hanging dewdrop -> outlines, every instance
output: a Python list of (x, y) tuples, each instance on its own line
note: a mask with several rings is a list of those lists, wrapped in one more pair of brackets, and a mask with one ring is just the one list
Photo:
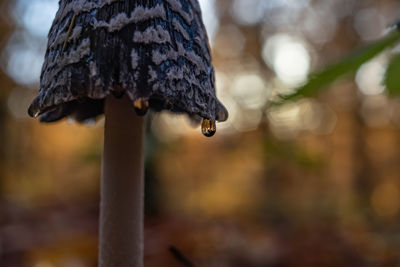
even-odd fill
[(216, 130), (216, 124), (214, 120), (203, 119), (201, 126), (202, 133), (207, 137), (211, 137), (215, 134)]
[(146, 115), (149, 108), (149, 102), (147, 100), (140, 98), (133, 102), (133, 105), (135, 109), (137, 115), (142, 116)]
[(142, 117), (150, 109), (156, 111), (167, 110), (178, 113), (185, 113), (194, 118), (202, 118), (202, 133), (207, 137), (213, 136), (216, 131), (215, 121), (225, 121), (229, 114), (216, 97), (215, 90), (214, 71), (211, 61), (207, 35), (202, 21), (199, 0), (60, 0), (58, 10), (48, 36), (48, 44), (41, 75), (39, 93), (32, 103), (28, 111), (31, 116), (40, 118), (40, 122), (52, 122), (68, 117), (82, 123), (105, 113), (105, 131), (101, 186), (99, 266), (143, 267), (143, 155), (144, 121)]

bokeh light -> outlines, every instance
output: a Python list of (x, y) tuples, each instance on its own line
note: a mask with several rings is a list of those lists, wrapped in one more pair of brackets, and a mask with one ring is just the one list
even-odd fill
[(386, 61), (384, 57), (380, 57), (369, 62), (360, 67), (356, 75), (356, 82), (360, 91), (366, 95), (377, 95), (382, 93), (385, 89), (383, 82), (386, 67), (385, 61)]
[(215, 0), (201, 0), (199, 1), (202, 11), (202, 15), (203, 19), (209, 38), (210, 43), (213, 44), (214, 38), (218, 30), (219, 26), (219, 20), (216, 8)]
[[(367, 8), (361, 10), (357, 12), (356, 16), (354, 18), (354, 25), (357, 32), (364, 40), (374, 40), (381, 36), (383, 31), (388, 25), (385, 25), (384, 21), (381, 14), (377, 9), (373, 8)], [(373, 25), (367, 22), (372, 20), (374, 21)]]
[(39, 79), (41, 67), (44, 57), (46, 40), (45, 39), (50, 28), (54, 16), (58, 8), (58, 4), (56, 0), (37, 0), (33, 1), (23, 0), (19, 0), (14, 3), (13, 16), (16, 24), (20, 26), (8, 42), (8, 46), (3, 54), (7, 59), (8, 63), (6, 68), (11, 77), (18, 83), (26, 85), (31, 85), (37, 83)]
[(17, 0), (15, 4), (14, 15), (14, 19), (18, 24), (22, 24), (25, 29), (31, 33), (38, 36), (43, 37), (47, 36), (49, 30), (53, 19), (55, 15), (58, 8), (58, 1), (54, 0), (37, 0), (33, 1), (27, 0)]
[(273, 68), (280, 79), (287, 84), (292, 85), (298, 85), (305, 81), (310, 70), (311, 62), (311, 58), (307, 49), (303, 43), (288, 35), (284, 34), (277, 34), (279, 35), (271, 36), (265, 43), (262, 52), (262, 56), (266, 63)]

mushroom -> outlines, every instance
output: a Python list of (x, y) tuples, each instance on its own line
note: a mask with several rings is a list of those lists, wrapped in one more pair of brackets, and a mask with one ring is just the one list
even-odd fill
[(30, 106), (28, 112), (32, 117), (40, 117), (40, 122), (54, 122), (67, 117), (72, 118), (79, 122), (91, 120), (104, 113), (105, 121), (104, 148), (102, 166), (100, 214), (99, 266), (143, 266), (143, 149), (144, 121), (143, 117), (149, 108), (155, 111), (167, 110), (178, 113), (185, 113), (195, 120), (202, 119), (202, 133), (206, 136), (213, 136), (216, 130), (215, 121), (225, 121), (229, 114), (216, 97), (214, 83), (214, 74), (206, 31), (202, 21), (198, 0), (60, 0), (59, 8), (48, 35), (48, 44), (41, 76), (39, 93)]

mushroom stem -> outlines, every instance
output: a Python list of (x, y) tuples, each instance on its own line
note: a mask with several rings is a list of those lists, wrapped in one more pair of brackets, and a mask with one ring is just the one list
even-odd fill
[(143, 267), (143, 225), (144, 179), (143, 169), (144, 161), (143, 156), (144, 118), (137, 116), (130, 100), (126, 96), (119, 100), (111, 95), (106, 98), (105, 105), (105, 114), (106, 120), (105, 124), (104, 145), (101, 185), (100, 224), (99, 263), (99, 267)]

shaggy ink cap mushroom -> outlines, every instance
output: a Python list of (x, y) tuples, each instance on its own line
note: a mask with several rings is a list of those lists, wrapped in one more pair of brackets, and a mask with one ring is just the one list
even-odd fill
[(99, 0), (95, 1), (81, 0), (61, 0), (59, 9), (49, 33), (47, 49), (41, 75), (39, 93), (29, 108), (29, 114), (33, 117), (40, 116), (41, 122), (53, 122), (66, 117), (71, 117), (80, 122), (94, 118), (104, 113), (104, 100), (110, 93), (119, 98), (126, 94), (133, 103), (133, 107), (139, 115), (144, 115), (148, 108), (156, 111), (167, 110), (178, 113), (186, 113), (191, 117), (199, 117), (203, 118), (202, 131), (205, 136), (212, 136), (215, 132), (215, 121), (225, 121), (229, 113), (216, 97), (214, 71), (212, 64), (207, 34), (202, 19), (198, 0), (124, 0)]

